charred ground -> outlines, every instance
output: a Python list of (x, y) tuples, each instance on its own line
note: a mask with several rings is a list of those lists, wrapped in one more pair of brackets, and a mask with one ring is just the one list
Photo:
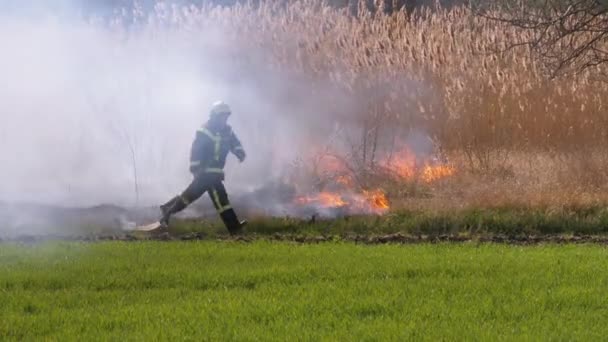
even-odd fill
[[(250, 220), (244, 236), (235, 238), (242, 241), (269, 240), (307, 242), (350, 241), (360, 243), (372, 243), (477, 242), (499, 242), (521, 244), (533, 244), (545, 242), (568, 243), (606, 243), (608, 239), (608, 210), (601, 206), (593, 207), (570, 207), (557, 211), (551, 208), (526, 208), (509, 207), (485, 209), (421, 211), (397, 211), (375, 216), (348, 216), (336, 208), (335, 217), (329, 218), (317, 215), (312, 208), (308, 208), (310, 215), (297, 217), (279, 217), (257, 216), (255, 208), (243, 208)], [(151, 240), (205, 240), (230, 239), (220, 221), (216, 218), (212, 208), (198, 211), (194, 208), (174, 220), (168, 232), (158, 233), (133, 232), (127, 225), (136, 221), (140, 223), (155, 219), (155, 208), (132, 210), (114, 206), (102, 206), (82, 209), (39, 206), (5, 206), (2, 212), (4, 221), (11, 225), (0, 237), (3, 241), (23, 241), (68, 240), (91, 241), (116, 240), (134, 241)], [(19, 213), (24, 216), (16, 217), (14, 213)]]

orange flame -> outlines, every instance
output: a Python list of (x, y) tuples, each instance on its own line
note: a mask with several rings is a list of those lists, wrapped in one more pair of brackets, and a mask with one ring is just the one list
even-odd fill
[(386, 166), (390, 170), (396, 174), (401, 178), (406, 179), (413, 179), (416, 174), (416, 157), (409, 149), (405, 148), (399, 153), (391, 158), (389, 158), (381, 164)]
[[(323, 177), (332, 181), (327, 184), (330, 191), (325, 191), (310, 195), (297, 197), (293, 203), (299, 205), (313, 205), (325, 208), (345, 208), (347, 212), (383, 214), (390, 209), (390, 203), (384, 189), (379, 188), (374, 190), (361, 190), (357, 184), (355, 176), (339, 157), (328, 155), (315, 158), (315, 172), (321, 172)], [(398, 177), (403, 180), (419, 180), (426, 183), (431, 183), (455, 174), (456, 170), (453, 166), (444, 164), (434, 159), (418, 157), (409, 147), (405, 146), (396, 154), (379, 160), (378, 164)]]
[(443, 178), (448, 177), (454, 174), (456, 170), (452, 166), (444, 165), (434, 166), (426, 165), (423, 170), (421, 177), (424, 182), (429, 183), (436, 181)]
[(295, 202), (300, 205), (315, 204), (325, 208), (332, 208), (351, 207), (364, 212), (381, 213), (389, 209), (389, 202), (385, 193), (380, 189), (376, 189), (376, 190), (364, 191), (360, 194), (347, 193), (343, 194), (332, 192), (323, 192), (310, 196), (303, 196), (296, 198)]
[(378, 209), (382, 210), (385, 209), (389, 209), (389, 202), (383, 190), (377, 189), (375, 190), (367, 191), (363, 190), (363, 194), (369, 203), (374, 209)]
[(341, 207), (348, 205), (348, 203), (344, 200), (340, 194), (329, 192), (322, 192), (313, 196), (306, 196), (298, 197), (296, 200), (297, 203), (302, 204), (316, 203), (324, 207), (334, 208)]
[(453, 175), (456, 171), (454, 167), (442, 164), (436, 165), (431, 160), (419, 161), (411, 150), (405, 147), (398, 155), (383, 163), (387, 168), (395, 173), (399, 177), (406, 180), (411, 180), (417, 177), (426, 183), (431, 183), (436, 181)]

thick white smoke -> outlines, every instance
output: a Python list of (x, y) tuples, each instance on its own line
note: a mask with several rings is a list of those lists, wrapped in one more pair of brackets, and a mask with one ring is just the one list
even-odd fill
[[(273, 72), (266, 66), (264, 51), (243, 50), (223, 38), (227, 33), (216, 27), (199, 28), (195, 17), (191, 23), (175, 17), (170, 6), (159, 6), (149, 14), (139, 13), (137, 17), (116, 15), (96, 20), (75, 11), (46, 10), (41, 5), (26, 9), (14, 6), (0, 15), (0, 74), (2, 78), (0, 89), (0, 202), (32, 202), (84, 206), (106, 203), (131, 206), (156, 205), (183, 189), (189, 183), (188, 162), (190, 146), (196, 129), (206, 120), (209, 105), (220, 98), (231, 104), (234, 114), (230, 121), (248, 151), (248, 160), (242, 165), (230, 157), (227, 168), (227, 187), (233, 192), (251, 189), (278, 175), (283, 166), (295, 158), (298, 149), (316, 136), (322, 136), (329, 127), (324, 103), (338, 100), (336, 94), (320, 90), (316, 98), (292, 96), (286, 99), (285, 94), (308, 94), (297, 91), (308, 84), (290, 75)], [(239, 54), (258, 57), (259, 67), (245, 70), (236, 68), (223, 56)], [(65, 1), (61, 8), (70, 8)]]

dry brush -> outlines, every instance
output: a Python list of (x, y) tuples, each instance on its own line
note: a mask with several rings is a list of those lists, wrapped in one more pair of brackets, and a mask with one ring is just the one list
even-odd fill
[(316, 1), (300, 1), (287, 4), (263, 2), (258, 5), (236, 5), (232, 7), (181, 7), (159, 6), (147, 20), (156, 24), (184, 29), (188, 39), (196, 39), (196, 32), (220, 28), (224, 38), (216, 43), (218, 56), (232, 63), (234, 74), (280, 71), (305, 80), (306, 87), (300, 87), (291, 95), (310, 99), (328, 87), (342, 94), (356, 104), (347, 114), (340, 106), (327, 103), (333, 125), (358, 127), (360, 134), (348, 157), (356, 168), (374, 168), (376, 149), (386, 148), (410, 132), (423, 132), (431, 138), (436, 148), (448, 157), (458, 171), (455, 175), (424, 189), (432, 195), (411, 200), (411, 193), (394, 192), (392, 197), (406, 206), (428, 206), (432, 207), (524, 205), (553, 206), (602, 204), (606, 202), (608, 127), (608, 83), (598, 82), (595, 77), (602, 67), (591, 68), (577, 75), (549, 79), (528, 47), (495, 53), (532, 32), (479, 17), (465, 7), (433, 10), (424, 9), (409, 13), (401, 11), (389, 15), (365, 13), (352, 17), (347, 8), (333, 8)]

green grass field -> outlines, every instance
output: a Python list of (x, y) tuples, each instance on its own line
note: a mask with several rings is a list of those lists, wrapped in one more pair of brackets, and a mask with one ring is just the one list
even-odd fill
[(28, 245), (0, 244), (0, 340), (278, 340), (402, 340), (406, 339), (553, 340), (600, 340), (606, 337), (605, 319), (608, 315), (608, 249), (595, 245), (548, 245), (531, 247), (485, 244), (358, 245), (347, 243), (299, 244), (258, 241), (252, 243), (203, 241), (199, 242), (167, 242), (49, 243)]

